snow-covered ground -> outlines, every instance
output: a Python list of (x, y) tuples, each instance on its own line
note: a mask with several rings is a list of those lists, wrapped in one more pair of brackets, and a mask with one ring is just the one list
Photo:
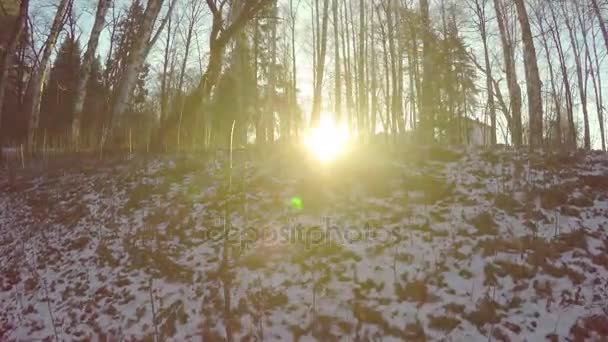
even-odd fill
[(136, 158), (129, 161), (99, 163), (91, 161), (37, 170), (0, 171), (0, 341), (50, 339), (90, 341), (149, 340), (341, 340), (438, 340), (467, 341), (608, 340), (608, 156), (600, 153), (560, 155), (432, 148), (388, 153), (365, 152), (333, 165), (316, 165), (298, 157), (236, 155), (232, 177), (228, 176), (226, 155)]

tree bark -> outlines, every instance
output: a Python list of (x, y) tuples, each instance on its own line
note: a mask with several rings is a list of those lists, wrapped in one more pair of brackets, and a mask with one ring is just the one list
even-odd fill
[(529, 111), (529, 140), (530, 148), (537, 148), (543, 146), (543, 113), (541, 84), (535, 47), (526, 8), (523, 0), (514, 0), (522, 33), (522, 37), (524, 48), (524, 61), (526, 72), (526, 77)]
[(99, 0), (98, 2), (96, 15), (87, 46), (83, 59), (81, 70), (81, 76), (78, 80), (76, 91), (76, 96), (74, 100), (74, 118), (72, 124), (72, 144), (77, 149), (79, 148), (80, 140), (80, 135), (81, 121), (84, 104), (87, 94), (87, 86), (91, 71), (92, 64), (95, 58), (95, 55), (99, 41), (100, 34), (104, 27), (106, 14), (111, 4), (112, 0)]

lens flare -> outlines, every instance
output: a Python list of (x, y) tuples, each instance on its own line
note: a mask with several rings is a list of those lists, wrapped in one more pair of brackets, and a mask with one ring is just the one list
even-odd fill
[(338, 127), (331, 119), (323, 118), (317, 127), (311, 128), (305, 136), (304, 143), (307, 148), (315, 158), (322, 162), (328, 162), (335, 159), (346, 150), (348, 139), (348, 132), (345, 126)]

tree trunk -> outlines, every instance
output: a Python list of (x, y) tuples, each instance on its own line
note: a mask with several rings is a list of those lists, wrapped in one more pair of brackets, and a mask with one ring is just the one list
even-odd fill
[(518, 14), (518, 19), (521, 27), (524, 50), (524, 61), (526, 72), (526, 78), (529, 109), (529, 142), (531, 148), (537, 148), (542, 146), (543, 142), (543, 113), (541, 83), (538, 67), (536, 52), (527, 12), (523, 0), (515, 0), (516, 9)]
[(87, 46), (87, 49), (84, 55), (81, 70), (81, 74), (77, 84), (76, 96), (74, 100), (74, 118), (72, 124), (72, 144), (77, 149), (79, 148), (80, 140), (80, 135), (81, 121), (84, 104), (87, 94), (87, 85), (98, 44), (101, 31), (102, 31), (105, 23), (105, 17), (112, 0), (99, 0), (98, 2), (96, 15)]
[(347, 123), (349, 130), (352, 130), (352, 116), (354, 109), (354, 104), (353, 93), (351, 59), (350, 33), (348, 20), (349, 16), (349, 12), (346, 3), (351, 0), (345, 0), (343, 8), (344, 9), (342, 27), (342, 44), (344, 60), (345, 78), (346, 101), (347, 111)]
[[(604, 128), (602, 110), (601, 95), (600, 97), (601, 90), (598, 86), (596, 78), (596, 74), (594, 71), (594, 65), (593, 61), (591, 57), (591, 50), (588, 43), (587, 34), (584, 33), (583, 42), (585, 49), (586, 60), (589, 67), (586, 75), (590, 75), (592, 79), (592, 83), (594, 88), (595, 100), (601, 139), (602, 145), (602, 150), (605, 150), (606, 144), (605, 145)], [(585, 19), (577, 6), (577, 16), (579, 24), (583, 31)], [(600, 68), (598, 63), (598, 70), (597, 74), (599, 78), (600, 72)], [(593, 37), (594, 48), (595, 50), (595, 34)]]
[[(1, 136), (2, 122), (2, 115), (4, 104), (4, 100), (8, 79), (9, 73), (13, 59), (21, 38), (22, 33), (24, 29), (27, 17), (29, 6), (29, 0), (21, 0), (18, 15), (15, 21), (15, 23), (6, 48), (1, 52), (0, 59), (0, 146), (2, 142)], [(0, 157), (1, 159), (1, 152)]]
[(314, 86), (313, 103), (313, 107), (311, 117), (311, 126), (315, 126), (319, 124), (322, 107), (322, 91), (325, 63), (325, 58), (327, 46), (328, 17), (329, 15), (329, 0), (324, 0), (323, 8), (321, 33), (317, 32), (318, 38), (320, 42), (320, 50), (317, 57), (315, 69), (316, 69), (316, 81)]
[[(117, 87), (108, 125), (108, 129), (112, 126), (113, 120), (123, 114), (127, 107), (130, 96), (133, 91), (139, 70), (143, 64), (146, 58), (146, 54), (150, 40), (154, 23), (160, 11), (163, 0), (148, 0), (148, 1), (139, 33), (136, 37), (129, 55), (126, 62), (125, 70)], [(102, 144), (104, 143), (108, 133), (104, 133), (102, 140)]]
[(359, 33), (358, 70), (358, 102), (357, 133), (365, 133), (364, 120), (367, 110), (365, 72), (366, 67), (365, 62), (365, 42), (366, 32), (365, 9), (365, 0), (360, 0), (359, 5)]
[(514, 58), (514, 50), (513, 43), (506, 26), (507, 24), (507, 19), (502, 7), (502, 0), (494, 0), (495, 8), (502, 44), (508, 87), (510, 98), (511, 116), (512, 122), (509, 123), (513, 144), (519, 148), (522, 144), (521, 104), (521, 90), (518, 84)]
[(496, 131), (496, 107), (494, 99), (494, 94), (492, 78), (492, 66), (490, 61), (489, 52), (487, 30), (487, 25), (486, 4), (485, 0), (475, 0), (475, 9), (479, 22), (478, 24), (484, 52), (485, 71), (486, 77), (487, 99), (490, 115), (491, 126), (490, 139), (492, 145), (497, 144)]
[(70, 1), (66, 0), (61, 0), (56, 11), (51, 28), (50, 33), (47, 39), (39, 64), (38, 69), (33, 75), (30, 82), (31, 96), (29, 113), (27, 145), (30, 150), (34, 150), (35, 137), (39, 124), (40, 106), (44, 84), (46, 78), (51, 55), (55, 46), (57, 39), (65, 20)]
[(434, 140), (434, 131), (435, 111), (433, 103), (433, 89), (432, 80), (433, 76), (432, 67), (432, 39), (431, 26), (429, 14), (429, 7), (428, 0), (420, 0), (421, 21), (423, 33), (422, 37), (423, 47), (423, 71), (420, 108), (420, 128), (421, 138), (423, 143), (432, 143)]
[(602, 143), (602, 150), (606, 152), (606, 138), (604, 118), (603, 112), (604, 110), (602, 89), (602, 81), (600, 61), (597, 49), (596, 42), (594, 38), (593, 50), (596, 69), (596, 82), (594, 82), (595, 88), (596, 102), (596, 106), (598, 114), (598, 118), (600, 131)]
[(290, 28), (291, 38), (292, 80), (292, 89), (291, 96), (292, 106), (290, 107), (291, 113), (289, 117), (288, 130), (289, 134), (291, 134), (293, 122), (296, 118), (298, 105), (297, 104), (297, 70), (295, 40), (296, 34), (295, 35), (296, 27), (297, 9), (293, 5), (293, 0), (290, 0), (290, 11), (291, 19)]
[(340, 53), (339, 34), (338, 5), (338, 0), (332, 0), (333, 23), (334, 31), (334, 72), (335, 86), (334, 90), (335, 104), (334, 112), (335, 118), (336, 123), (340, 123), (342, 119), (342, 99), (341, 72)]
[(566, 62), (564, 51), (561, 40), (561, 34), (557, 28), (558, 24), (553, 5), (549, 4), (549, 7), (552, 19), (553, 25), (549, 24), (553, 40), (556, 45), (557, 50), (560, 63), (560, 68), (564, 85), (566, 98), (566, 105), (568, 125), (567, 139), (566, 144), (575, 148), (576, 148), (577, 140), (573, 116), (573, 98)]
[[(586, 72), (583, 74), (581, 55), (577, 38), (574, 32), (574, 29), (568, 17), (567, 11), (564, 7), (564, 16), (570, 39), (571, 45), (574, 55), (574, 59), (576, 67), (576, 73), (579, 86), (579, 94), (583, 113), (584, 127), (584, 148), (587, 150), (591, 150), (590, 131), (588, 116), (588, 112), (586, 88)], [(585, 29), (581, 28), (584, 37), (586, 35)]]
[(378, 109), (377, 84), (377, 57), (375, 49), (375, 38), (376, 34), (375, 29), (375, 22), (372, 8), (369, 16), (370, 18), (371, 45), (371, 51), (370, 51), (372, 60), (371, 61), (371, 113), (369, 126), (370, 130), (369, 133), (372, 138), (376, 133), (377, 113)]
[[(183, 114), (185, 103), (185, 95), (182, 88), (183, 88), (184, 77), (190, 50), (191, 43), (194, 30), (194, 26), (196, 22), (195, 13), (198, 8), (198, 0), (193, 0), (191, 3), (192, 7), (191, 9), (192, 13), (188, 25), (188, 31), (187, 33), (183, 59), (180, 68), (178, 79), (177, 89), (180, 95), (180, 104), (178, 109), (179, 113), (177, 133), (177, 146), (178, 152), (181, 148), (181, 129), (183, 118)], [(161, 128), (163, 124), (161, 120)]]
[(401, 103), (400, 105), (399, 96), (397, 62), (397, 56), (395, 38), (395, 26), (393, 20), (393, 14), (394, 10), (393, 5), (394, 5), (393, 0), (390, 0), (385, 8), (385, 13), (387, 25), (388, 44), (390, 55), (390, 63), (392, 84), (391, 101), (391, 120), (395, 128), (395, 133), (402, 133), (399, 121)]
[(381, 38), (383, 51), (384, 69), (384, 88), (383, 86), (385, 109), (385, 118), (386, 124), (383, 125), (389, 128), (385, 127), (385, 135), (390, 133), (394, 135), (396, 134), (396, 128), (397, 124), (393, 121), (394, 117), (391, 114), (391, 102), (390, 91), (389, 89), (391, 85), (390, 82), (390, 76), (391, 74), (389, 70), (390, 66), (389, 55), (389, 49), (387, 46), (387, 35), (385, 27), (383, 23), (383, 19), (380, 15), (379, 7), (376, 7), (376, 12), (378, 19), (380, 27)]
[(170, 16), (168, 21), (164, 51), (164, 55), (162, 67), (161, 83), (160, 96), (160, 121), (163, 122), (165, 118), (167, 109), (168, 95), (168, 75), (170, 60), (171, 44), (172, 16)]
[[(277, 112), (277, 95), (276, 88), (277, 72), (276, 68), (277, 62), (277, 28), (278, 22), (272, 23), (270, 42), (271, 65), (269, 69), (269, 81), (268, 85), (269, 89), (268, 95), (269, 104), (267, 108), (269, 111), (266, 122), (267, 137), (269, 142), (273, 144), (275, 133), (274, 127), (275, 121), (275, 115)], [(273, 17), (278, 17), (278, 5), (275, 0), (273, 11)]]
[[(552, 99), (554, 104), (556, 113), (555, 126), (555, 132), (553, 136), (553, 140), (557, 142), (558, 148), (561, 144), (562, 140), (562, 133), (561, 129), (562, 121), (562, 107), (560, 101), (558, 97), (557, 89), (555, 79), (555, 74), (554, 70), (550, 51), (547, 39), (542, 15), (538, 15), (537, 19), (540, 29), (543, 34), (542, 38), (543, 46), (545, 53), (549, 70), (549, 74), (551, 86)], [(551, 144), (554, 141), (550, 141)]]

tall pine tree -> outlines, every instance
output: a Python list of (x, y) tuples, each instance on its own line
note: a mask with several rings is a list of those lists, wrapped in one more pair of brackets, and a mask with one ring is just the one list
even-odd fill
[(80, 69), (80, 49), (78, 41), (72, 36), (68, 34), (62, 43), (50, 72), (48, 84), (44, 91), (42, 100), (41, 125), (41, 133), (47, 130), (47, 136), (60, 137), (67, 136), (73, 117), (73, 101), (78, 77)]

